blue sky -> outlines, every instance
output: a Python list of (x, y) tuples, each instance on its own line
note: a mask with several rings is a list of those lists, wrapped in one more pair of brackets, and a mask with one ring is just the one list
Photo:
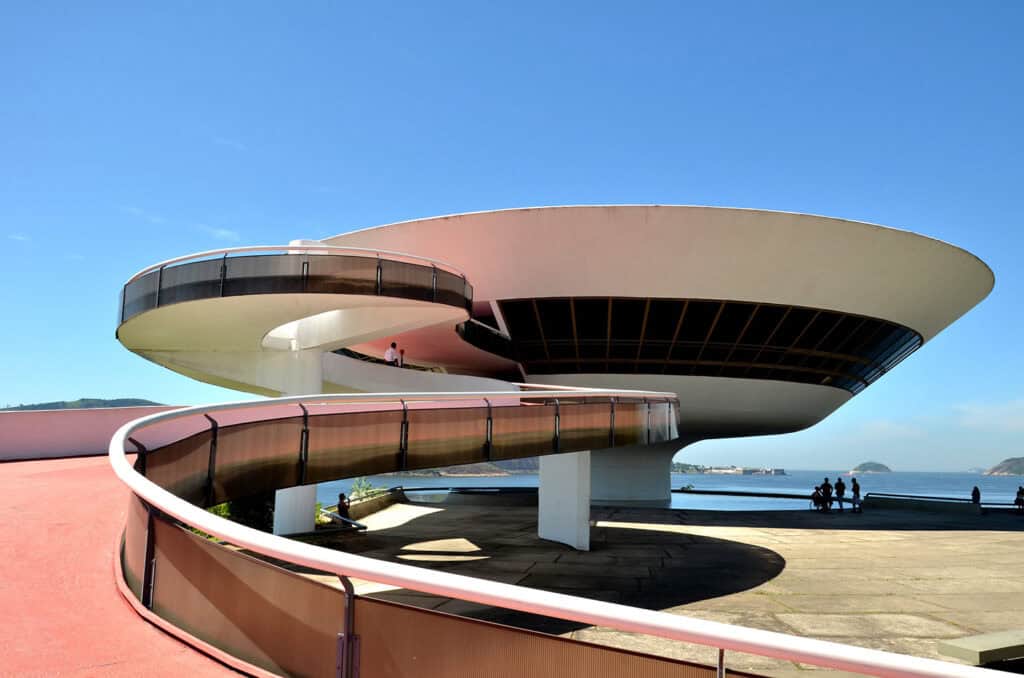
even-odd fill
[(983, 258), (996, 273), (996, 289), (983, 304), (819, 426), (798, 435), (700, 443), (681, 455), (696, 462), (842, 468), (874, 457), (899, 469), (965, 469), (1024, 454), (1024, 362), (1021, 357), (1024, 238), (1019, 210), (1024, 110), (1024, 5), (1013, 2), (553, 3), (463, 4), (287, 3), (39, 3), (0, 5), (0, 310), (8, 323), (0, 338), (0, 404), (126, 395), (182, 404), (237, 399), (238, 394), (193, 382), (129, 354), (113, 338), (118, 288), (133, 272), (160, 259), (228, 244), (273, 244), (434, 214), (533, 205), (599, 203), (710, 204), (818, 213), (907, 228), (963, 246)]

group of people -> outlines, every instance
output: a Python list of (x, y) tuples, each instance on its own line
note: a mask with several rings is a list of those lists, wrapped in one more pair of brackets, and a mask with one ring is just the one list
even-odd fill
[(392, 342), (386, 350), (384, 354), (384, 361), (391, 366), (400, 367), (405, 367), (405, 349), (397, 349), (397, 342)]
[[(846, 492), (846, 486), (841, 477), (837, 477), (834, 486), (826, 476), (822, 485), (815, 487), (811, 497), (814, 509), (830, 513), (833, 502), (838, 503), (838, 510), (842, 513)], [(856, 478), (851, 478), (851, 496), (850, 501), (852, 513), (861, 513), (861, 491), (860, 486)]]
[[(1024, 486), (1018, 486), (1013, 504), (1019, 513), (1024, 513)], [(981, 493), (978, 486), (974, 486), (971, 493), (971, 499), (972, 503), (980, 506), (981, 502)]]

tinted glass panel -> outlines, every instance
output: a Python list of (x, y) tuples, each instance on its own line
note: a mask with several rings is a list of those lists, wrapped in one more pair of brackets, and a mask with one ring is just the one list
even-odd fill
[(540, 333), (531, 301), (502, 302), (500, 306), (506, 325), (511, 335), (521, 340), (539, 339)]
[(754, 304), (736, 303), (728, 303), (724, 307), (713, 332), (711, 336), (712, 341), (733, 343), (737, 341), (741, 332), (745, 326), (754, 308)]
[(573, 303), (575, 311), (578, 338), (582, 339), (606, 339), (608, 335), (608, 311), (609, 303), (607, 299), (575, 299)]
[(781, 380), (828, 385), (858, 392), (919, 347), (923, 341), (915, 331), (886, 321), (825, 310), (745, 302), (696, 299), (573, 298), (535, 300), (543, 322), (543, 341), (533, 300), (506, 300), (499, 302), (509, 327), (512, 346), (517, 350), (527, 374), (593, 373), (690, 375)]
[(786, 313), (786, 307), (761, 305), (756, 311), (747, 330), (744, 334), (742, 343), (750, 345), (762, 345), (768, 340)]
[(537, 300), (537, 309), (543, 324), (544, 336), (550, 343), (559, 339), (572, 340), (574, 334), (569, 302), (567, 299)]
[(376, 294), (377, 280), (377, 259), (368, 257), (342, 256), (325, 256), (309, 255), (308, 260), (308, 276), (306, 287), (307, 292), (343, 294)]
[(429, 301), (433, 299), (433, 269), (430, 267), (403, 262), (384, 260), (380, 261), (381, 271), (381, 294), (391, 296)]
[(163, 271), (159, 303), (163, 306), (175, 303), (197, 299), (202, 299), (220, 296), (222, 267), (225, 261), (221, 258), (166, 267)]
[(634, 340), (639, 339), (642, 330), (646, 301), (638, 299), (620, 299), (612, 301), (611, 334), (613, 340)]
[(706, 301), (691, 301), (688, 305), (678, 337), (679, 341), (694, 341), (703, 342), (707, 335), (720, 305), (718, 302)]
[(652, 300), (648, 316), (645, 333), (645, 341), (655, 341), (660, 340), (669, 341), (673, 338), (680, 314), (683, 308), (683, 302), (675, 300)]
[(224, 286), (224, 296), (257, 294), (301, 292), (303, 288), (303, 263), (305, 255), (286, 255), (230, 257), (225, 261), (226, 275)]
[(137, 314), (155, 307), (159, 275), (159, 271), (154, 271), (126, 285), (123, 294), (122, 320), (126, 320)]
[[(464, 306), (468, 303), (472, 303), (471, 294), (468, 290), (465, 279), (452, 273), (439, 269), (437, 269), (437, 302), (455, 306)], [(497, 327), (492, 315), (487, 322)]]

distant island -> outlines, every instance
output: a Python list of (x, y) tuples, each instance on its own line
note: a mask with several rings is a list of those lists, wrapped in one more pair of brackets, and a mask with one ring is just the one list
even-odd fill
[(856, 466), (850, 473), (886, 473), (891, 472), (891, 469), (885, 465), (877, 462), (865, 462)]
[(773, 475), (782, 476), (786, 475), (785, 471), (781, 468), (759, 467), (745, 467), (727, 466), (713, 467), (677, 462), (672, 462), (671, 473), (696, 474), (727, 475)]
[(1003, 476), (1020, 475), (1024, 475), (1024, 457), (1015, 457), (1006, 459), (986, 471), (983, 475)]
[(501, 477), (515, 475), (537, 474), (539, 470), (539, 460), (535, 457), (529, 458), (476, 463), (430, 469), (383, 474), (388, 476), (427, 477)]
[(14, 406), (9, 405), (1, 409), (0, 411), (21, 411), (75, 409), (86, 409), (116, 407), (147, 406), (162, 405), (148, 400), (131, 398), (109, 399), (82, 398), (74, 401), (60, 401)]

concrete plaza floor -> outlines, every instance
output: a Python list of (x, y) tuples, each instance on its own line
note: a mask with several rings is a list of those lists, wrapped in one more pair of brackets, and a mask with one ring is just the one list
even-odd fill
[[(368, 533), (316, 541), (363, 555), (690, 616), (937, 659), (936, 640), (1024, 627), (1024, 517), (1013, 515), (945, 515), (893, 510), (856, 514), (777, 511), (755, 513), (641, 509), (594, 508), (591, 552), (581, 552), (536, 538), (536, 507), (435, 505), (409, 503), (395, 505), (366, 519)], [(391, 590), (362, 581), (357, 589), (376, 597), (650, 653), (713, 664), (716, 656), (712, 649), (590, 627), (401, 590)], [(727, 666), (772, 676), (843, 675), (809, 666), (728, 652)]]

